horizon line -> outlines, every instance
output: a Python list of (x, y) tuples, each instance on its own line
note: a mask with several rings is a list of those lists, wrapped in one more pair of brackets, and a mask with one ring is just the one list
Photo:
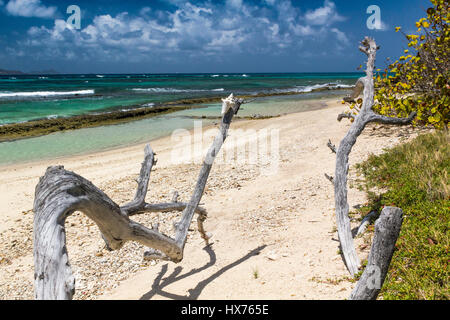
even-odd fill
[[(56, 73), (29, 73), (23, 72), (20, 74), (0, 74), (0, 76), (19, 76), (42, 75), (175, 75), (179, 74), (184, 75), (191, 74), (195, 75), (210, 74), (224, 75), (235, 74), (326, 74), (359, 73), (366, 73), (361, 71), (332, 71), (328, 72), (320, 71), (298, 72), (160, 72), (154, 73), (150, 72), (136, 73), (135, 72), (129, 73), (101, 73), (97, 72), (85, 73), (63, 73), (54, 71)], [(15, 71), (13, 70), (4, 70), (5, 71)]]

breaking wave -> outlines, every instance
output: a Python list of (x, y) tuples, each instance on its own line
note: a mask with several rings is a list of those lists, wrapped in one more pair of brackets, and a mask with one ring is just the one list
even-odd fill
[(275, 91), (278, 93), (296, 93), (294, 92), (303, 93), (308, 93), (316, 91), (325, 90), (331, 90), (340, 89), (353, 88), (354, 86), (355, 85), (338, 84), (332, 83), (329, 83), (325, 84), (319, 84), (308, 86), (298, 86), (293, 88), (283, 89), (276, 89)]
[(77, 91), (46, 91), (24, 92), (6, 92), (0, 93), (0, 98), (9, 98), (22, 97), (26, 98), (33, 97), (40, 97), (61, 96), (83, 95), (90, 95), (95, 94), (95, 90), (81, 90)]
[(223, 88), (213, 89), (209, 90), (205, 89), (185, 89), (165, 88), (134, 88), (130, 90), (132, 90), (138, 92), (162, 93), (176, 93), (197, 92), (221, 92), (226, 90)]

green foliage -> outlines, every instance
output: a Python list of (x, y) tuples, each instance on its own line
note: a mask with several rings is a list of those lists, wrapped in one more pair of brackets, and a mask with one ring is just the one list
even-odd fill
[(370, 204), (371, 208), (363, 208), (364, 212), (374, 209), (380, 210), (384, 206), (392, 205), (402, 208), (405, 217), (388, 275), (381, 293), (384, 299), (450, 299), (449, 247), (450, 243), (449, 231), (450, 223), (450, 194), (448, 173), (450, 166), (450, 136), (444, 132), (418, 136), (414, 141), (394, 148), (379, 156), (372, 156), (365, 162), (357, 166), (357, 171), (365, 178), (358, 184), (369, 193), (371, 200)]
[[(450, 19), (449, 0), (432, 0), (433, 7), (427, 9), (427, 17), (416, 22), (417, 34), (404, 35), (408, 41), (408, 48), (398, 60), (388, 66), (384, 74), (377, 76), (375, 86), (377, 91), (375, 98), (377, 102), (373, 109), (382, 115), (406, 117), (412, 110), (417, 112), (416, 124), (423, 125), (432, 125), (439, 129), (448, 125), (449, 120), (450, 90), (449, 72), (450, 44), (450, 32), (448, 26)], [(400, 32), (400, 27), (395, 29)]]
[[(437, 128), (447, 128), (450, 116), (450, 59), (450, 33), (448, 25), (450, 20), (449, 0), (431, 0), (433, 6), (427, 10), (427, 17), (416, 21), (417, 33), (408, 35), (402, 32), (408, 43), (408, 49), (394, 62), (388, 65), (383, 73), (379, 68), (375, 80), (375, 103), (372, 110), (382, 115), (396, 117), (406, 117), (413, 111), (417, 112), (417, 116), (414, 121), (414, 125), (431, 125)], [(362, 100), (351, 104), (350, 108), (356, 110), (360, 109)], [(396, 32), (401, 31), (401, 27), (397, 27)]]

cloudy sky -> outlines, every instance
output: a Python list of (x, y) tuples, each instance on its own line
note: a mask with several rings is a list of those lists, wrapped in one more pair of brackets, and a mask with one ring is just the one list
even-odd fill
[[(187, 72), (192, 73), (215, 72), (352, 72), (364, 61), (364, 57), (357, 49), (359, 41), (366, 35), (374, 37), (381, 46), (377, 66), (384, 67), (386, 58), (398, 56), (407, 44), (395, 30), (395, 26), (403, 26), (406, 31), (414, 29), (414, 22), (425, 15), (425, 11), (429, 4), (428, 0), (216, 0), (146, 0), (93, 0), (89, 1), (73, 0), (0, 0), (0, 69), (29, 71), (53, 69), (63, 73), (160, 73)], [(379, 30), (369, 30), (366, 23), (371, 14), (365, 13), (370, 5), (377, 5), (381, 10), (381, 24)], [(81, 10), (81, 24), (79, 30), (66, 22), (71, 15), (66, 9), (71, 5), (77, 5)]]

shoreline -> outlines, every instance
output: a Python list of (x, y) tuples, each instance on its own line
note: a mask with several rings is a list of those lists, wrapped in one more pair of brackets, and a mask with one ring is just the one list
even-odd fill
[[(61, 132), (85, 128), (90, 128), (107, 125), (111, 125), (131, 122), (152, 117), (189, 109), (206, 108), (202, 104), (220, 102), (224, 95), (199, 98), (188, 98), (154, 105), (149, 107), (141, 106), (130, 106), (125, 110), (99, 110), (99, 113), (91, 113), (65, 117), (50, 118), (37, 119), (24, 122), (14, 123), (8, 123), (0, 126), (0, 143), (42, 136), (56, 132)], [(300, 95), (306, 94), (311, 92), (281, 92), (266, 93), (262, 92), (254, 95), (237, 95), (242, 98), (247, 99)], [(317, 92), (337, 90), (348, 90), (348, 88), (338, 88), (332, 89), (327, 87), (313, 90), (312, 92)], [(320, 99), (310, 99), (314, 101)]]
[[(158, 143), (170, 139), (171, 135), (164, 135), (155, 139), (152, 139), (147, 142), (140, 142), (132, 143), (128, 145), (124, 146), (117, 146), (94, 151), (85, 151), (87, 152), (71, 155), (66, 155), (45, 159), (24, 161), (16, 164), (0, 164), (0, 173), (3, 171), (20, 169), (21, 168), (32, 166), (39, 165), (46, 163), (61, 161), (63, 162), (77, 159), (81, 159), (85, 157), (91, 158), (96, 157), (101, 157), (107, 154), (112, 153), (125, 153), (129, 151), (135, 151), (136, 148), (140, 147), (144, 150), (145, 145), (149, 144)], [(266, 117), (259, 119), (250, 119), (234, 117), (236, 119), (232, 122), (235, 124), (247, 121), (250, 122), (258, 120), (264, 120), (268, 119), (282, 117), (280, 116), (276, 116), (272, 117)], [(203, 125), (203, 130), (207, 130), (216, 126), (213, 124)], [(191, 135), (194, 131), (194, 128), (192, 128), (187, 130)], [(217, 118), (218, 120), (221, 118)]]
[[(38, 160), (34, 159), (22, 161), (16, 164), (8, 163), (0, 163), (0, 170), (17, 166), (25, 166), (52, 161), (63, 161), (72, 157), (80, 157), (93, 155), (111, 151), (121, 152), (122, 149), (143, 145), (147, 143), (170, 137), (170, 134), (160, 136), (155, 139), (152, 139), (147, 142), (137, 142), (124, 145), (109, 147), (97, 150), (91, 150), (79, 153), (46, 158)], [(303, 110), (291, 113), (282, 114), (274, 116), (262, 116), (258, 115), (246, 116), (241, 116), (237, 115), (234, 119), (233, 123), (239, 123), (243, 121), (259, 121), (274, 118), (278, 118), (288, 114), (293, 114), (306, 112), (329, 108), (329, 104), (336, 100), (336, 98), (328, 97), (329, 98), (315, 99), (311, 99), (310, 102), (316, 104), (306, 110)], [(188, 116), (188, 118), (203, 120), (220, 120), (220, 115), (216, 117), (202, 116)], [(112, 123), (108, 124), (99, 124), (94, 127), (97, 127), (115, 125), (121, 123)], [(129, 119), (123, 122), (130, 123), (141, 120), (139, 117), (138, 119)], [(214, 123), (212, 124), (205, 124), (203, 128), (207, 129), (214, 127)], [(40, 136), (31, 136), (29, 137), (23, 137), (15, 140), (21, 140), (39, 137)], [(193, 132), (193, 128), (187, 129), (191, 134)], [(65, 131), (78, 130), (76, 129), (69, 129)], [(190, 108), (188, 107), (179, 110), (185, 110)], [(0, 141), (0, 143), (10, 141)], [(155, 114), (156, 117), (161, 114)], [(84, 129), (83, 127), (78, 129)], [(47, 135), (45, 134), (41, 136)]]

